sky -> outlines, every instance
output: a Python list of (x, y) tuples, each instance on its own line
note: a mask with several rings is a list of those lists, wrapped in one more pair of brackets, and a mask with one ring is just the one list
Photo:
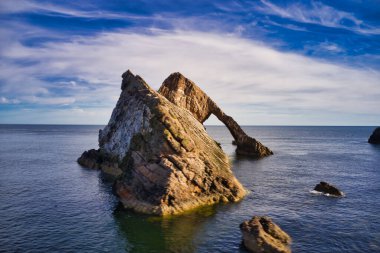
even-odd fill
[[(234, 117), (237, 122), (244, 125), (380, 125), (380, 0), (290, 1), (258, 0), (254, 1), (179, 0), (163, 1), (136, 0), (132, 1), (85, 0), (77, 1), (15, 0), (0, 0), (0, 123), (13, 124), (107, 124), (108, 120), (120, 94), (121, 74), (128, 69), (139, 75), (156, 90), (172, 72), (180, 72), (200, 86), (226, 113)], [(205, 124), (220, 124), (215, 117)]]

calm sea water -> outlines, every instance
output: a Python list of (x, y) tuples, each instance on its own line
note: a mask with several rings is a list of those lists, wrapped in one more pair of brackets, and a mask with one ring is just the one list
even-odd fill
[[(251, 193), (240, 203), (213, 206), (180, 216), (164, 219), (115, 210), (118, 202), (111, 192), (112, 181), (97, 171), (82, 168), (75, 161), (84, 150), (97, 147), (97, 135), (99, 126), (0, 125), (0, 252), (246, 252), (241, 247), (240, 223), (254, 215), (268, 215), (293, 237), (292, 252), (380, 252), (380, 147), (368, 144), (367, 139), (374, 127), (245, 127), (246, 131), (263, 142), (274, 151), (275, 155), (261, 160), (237, 159), (234, 154), (234, 148), (231, 144), (232, 138), (225, 127), (207, 127), (207, 131), (218, 141), (230, 156), (233, 170), (236, 176)], [(334, 184), (347, 194), (345, 198), (334, 198), (311, 194), (310, 191), (321, 179)]]

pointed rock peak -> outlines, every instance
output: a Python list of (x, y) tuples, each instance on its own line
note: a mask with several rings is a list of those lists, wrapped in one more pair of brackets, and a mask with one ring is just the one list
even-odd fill
[(122, 74), (122, 77), (123, 79), (129, 77), (129, 76), (133, 76), (134, 78), (134, 75), (129, 68), (127, 71)]
[(123, 91), (128, 88), (130, 90), (139, 90), (143, 89), (147, 90), (151, 90), (151, 89), (147, 83), (138, 75), (134, 75), (130, 70), (128, 70), (122, 74), (122, 78), (123, 78), (121, 86), (121, 88)]
[(128, 69), (127, 71), (122, 74), (122, 79), (123, 77), (121, 88), (123, 90), (128, 86), (130, 82), (136, 78), (134, 74)]
[(175, 72), (171, 74), (170, 75), (167, 79), (172, 78), (184, 78), (186, 77), (179, 72)]
[(170, 74), (164, 81), (164, 83), (175, 84), (177, 84), (181, 79), (184, 80), (185, 80), (185, 78), (181, 73), (177, 72)]
[(172, 90), (176, 90), (180, 88), (184, 89), (185, 88), (195, 88), (200, 90), (200, 88), (192, 81), (179, 72), (177, 72), (170, 74), (164, 81), (161, 87), (165, 87), (165, 86)]

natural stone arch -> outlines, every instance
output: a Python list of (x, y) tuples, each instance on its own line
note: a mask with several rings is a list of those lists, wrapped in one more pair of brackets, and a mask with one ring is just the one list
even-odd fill
[(236, 142), (237, 146), (236, 153), (240, 155), (246, 155), (258, 157), (265, 157), (274, 153), (268, 148), (255, 139), (247, 135), (235, 120), (230, 116), (224, 113), (214, 101), (202, 90), (193, 82), (185, 77), (180, 73), (177, 72), (170, 75), (163, 83), (158, 92), (170, 101), (175, 104), (190, 111), (197, 120), (202, 123), (208, 119), (211, 114), (215, 115), (229, 130)]

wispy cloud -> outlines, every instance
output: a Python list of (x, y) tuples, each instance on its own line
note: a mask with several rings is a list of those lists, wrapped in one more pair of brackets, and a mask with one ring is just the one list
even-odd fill
[(260, 0), (262, 4), (255, 7), (256, 9), (263, 13), (280, 16), (281, 17), (298, 22), (318, 25), (333, 28), (343, 29), (362, 34), (373, 34), (377, 35), (380, 34), (380, 28), (370, 26), (366, 24), (351, 13), (346, 12), (335, 9), (329, 6), (313, 0), (309, 5), (297, 2), (284, 6), (277, 5), (267, 0)]
[(37, 13), (46, 15), (57, 16), (73, 17), (78, 18), (90, 18), (113, 19), (149, 19), (143, 16), (124, 13), (120, 13), (105, 11), (96, 10), (91, 11), (87, 10), (85, 11), (72, 8), (65, 7), (60, 5), (30, 0), (18, 0), (16, 5), (14, 1), (5, 0), (0, 2), (0, 13), (6, 14), (19, 13)]
[[(322, 117), (310, 122), (309, 115), (350, 115), (355, 123), (355, 115), (368, 114), (380, 118), (378, 110), (380, 104), (376, 96), (378, 89), (379, 72), (371, 69), (355, 69), (347, 66), (337, 65), (295, 54), (280, 52), (257, 42), (247, 40), (231, 34), (190, 31), (168, 31), (156, 30), (149, 33), (137, 33), (126, 30), (117, 32), (102, 33), (91, 37), (78, 37), (69, 41), (56, 43), (46, 43), (38, 47), (30, 47), (17, 43), (10, 44), (2, 54), (3, 62), (0, 66), (0, 78), (4, 81), (0, 88), (4, 97), (11, 97), (23, 103), (72, 104), (71, 108), (93, 111), (95, 107), (102, 107), (103, 114), (84, 114), (81, 110), (67, 112), (67, 121), (71, 121), (70, 114), (82, 119), (77, 123), (94, 122), (105, 124), (109, 116), (106, 112), (110, 112), (118, 97), (121, 75), (128, 68), (145, 78), (147, 82), (157, 89), (165, 78), (172, 72), (179, 71), (197, 83), (232, 115), (236, 115), (238, 121), (244, 124), (260, 123), (265, 124), (277, 123), (312, 124), (323, 119)], [(34, 63), (25, 67), (18, 63), (27, 59)], [(53, 77), (65, 77), (65, 81), (54, 81)], [(286, 114), (286, 119), (279, 115)], [(367, 124), (380, 123), (376, 121)]]
[(304, 46), (305, 50), (313, 52), (317, 52), (322, 53), (320, 52), (325, 52), (333, 54), (339, 54), (345, 52), (345, 49), (339, 46), (338, 44), (327, 41), (325, 41), (315, 45), (306, 45)]

